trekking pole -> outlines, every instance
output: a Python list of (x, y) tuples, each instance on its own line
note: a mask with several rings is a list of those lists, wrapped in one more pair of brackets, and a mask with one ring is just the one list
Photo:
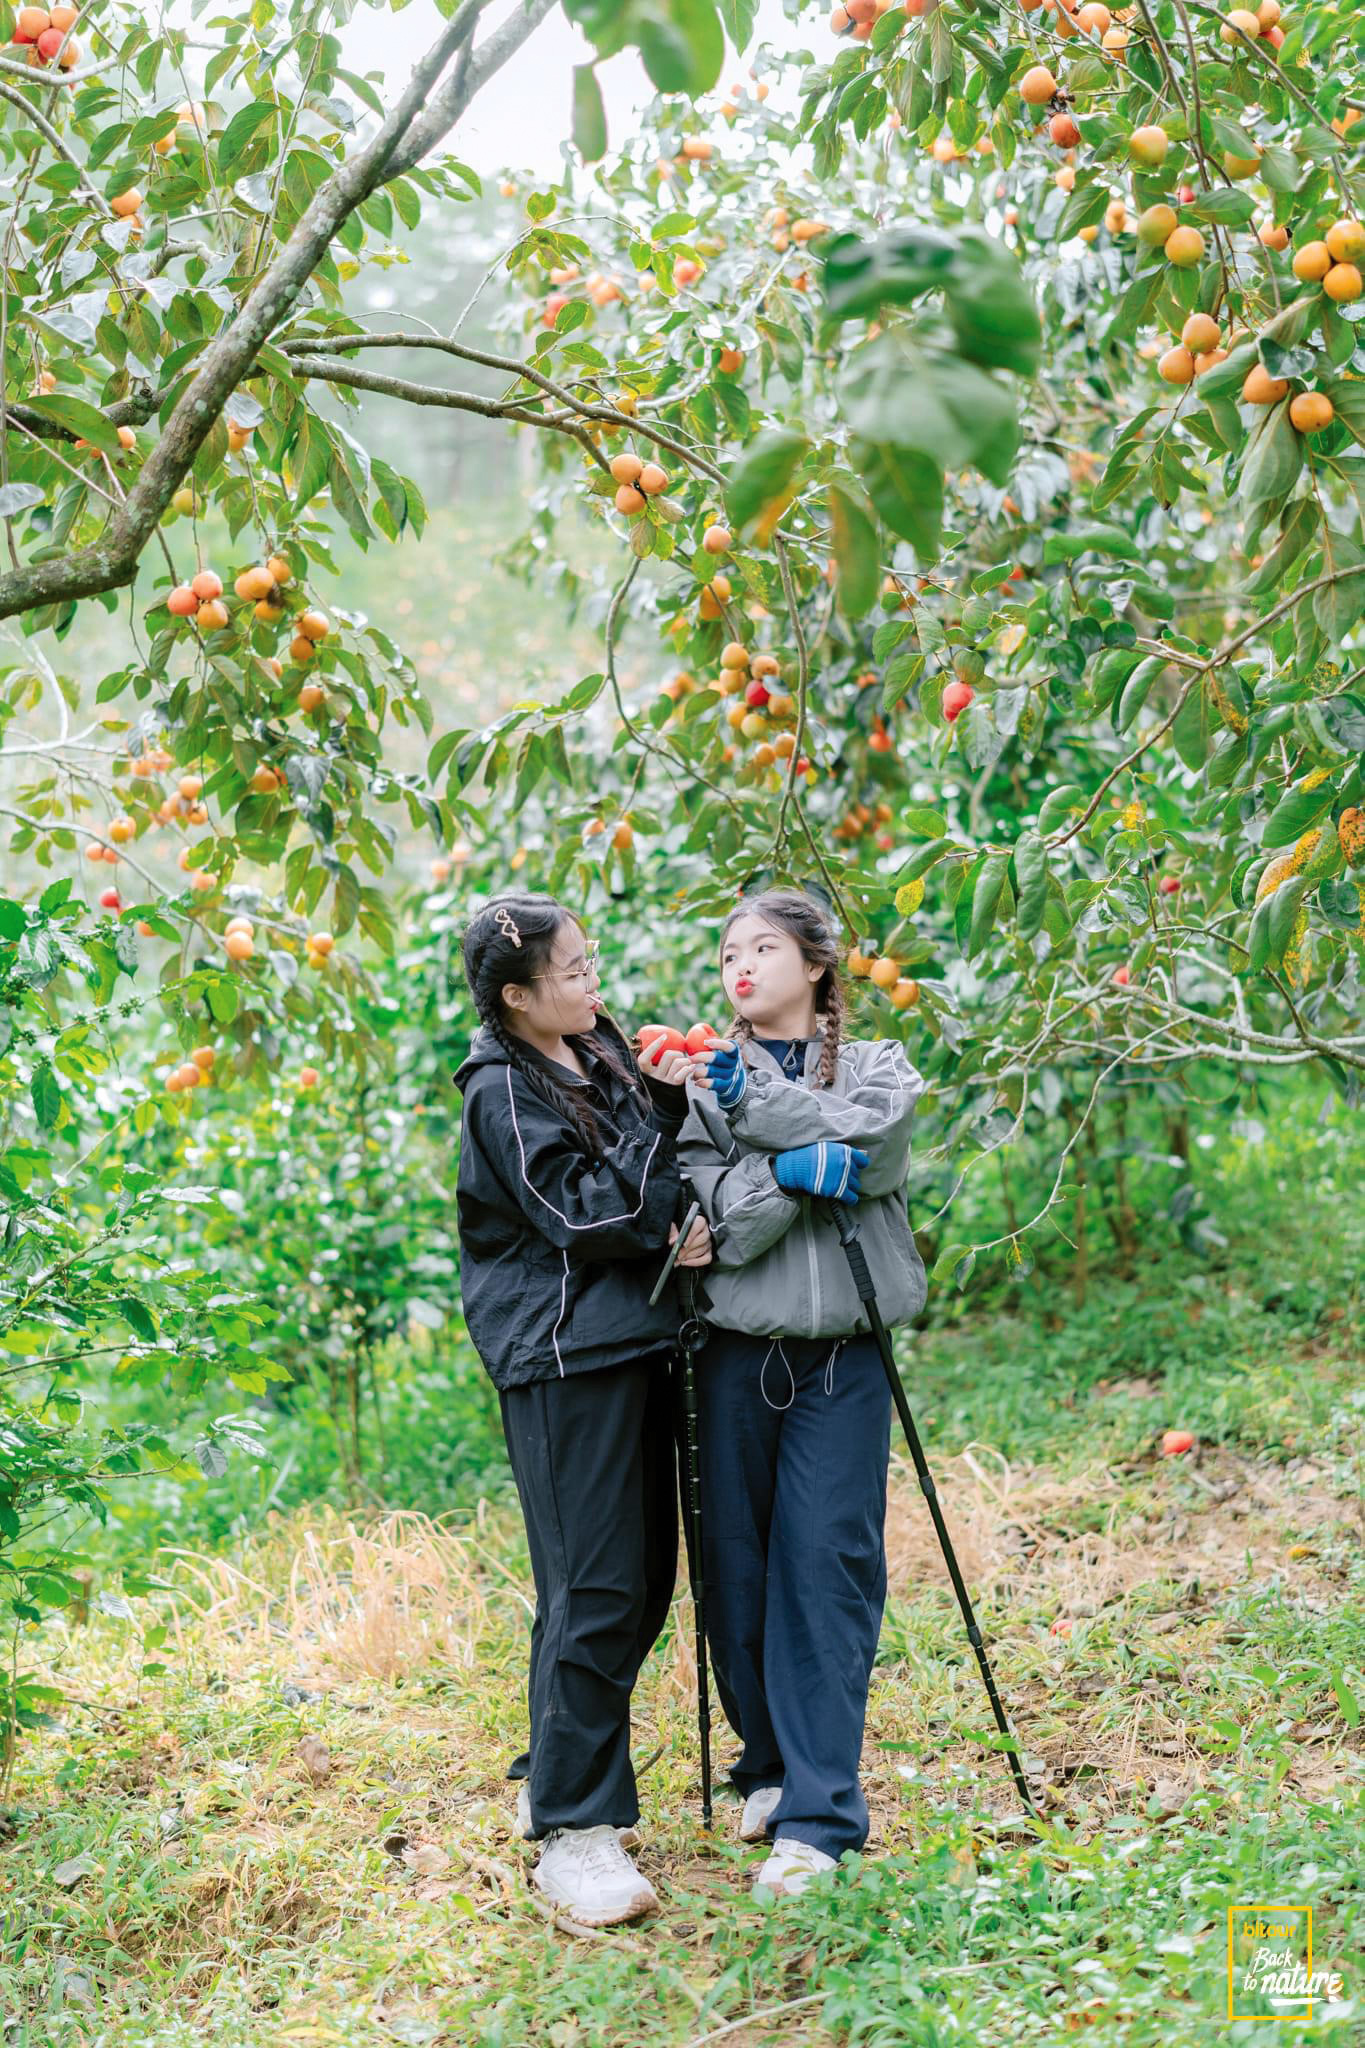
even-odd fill
[(824, 1203), (842, 1244), (856, 1288), (878, 1348), (922, 1492), (925, 1497), (999, 1732), (1004, 1740), (1016, 1789), (1028, 1814), (1039, 1817), (1019, 1760), (1018, 1741), (1011, 1729), (999, 1697), (984, 1643), (958, 1563), (901, 1378), (894, 1360), (890, 1338), (880, 1310), (857, 1223), (846, 1205), (832, 1200)]
[[(706, 1651), (699, 1435), (695, 1359), (705, 1342), (705, 1323), (696, 1311), (695, 1276), (687, 1271), (689, 1314), (678, 1332), (681, 1356), (682, 1430), (678, 1443), (680, 1489), (683, 1502), (690, 1591), (694, 1609), (698, 1684), (698, 1718), (701, 1759), (703, 1825), (709, 1829), (712, 1823), (712, 1801), (709, 1682)], [(700, 1200), (692, 1199), (650, 1298), (650, 1306), (655, 1305), (700, 1209)]]
[(689, 1272), (689, 1315), (678, 1332), (682, 1359), (683, 1434), (682, 1485), (686, 1526), (690, 1589), (694, 1612), (703, 1826), (710, 1830), (712, 1822), (711, 1716), (706, 1641), (699, 1434), (695, 1359), (705, 1342), (705, 1324), (695, 1312), (695, 1281)]

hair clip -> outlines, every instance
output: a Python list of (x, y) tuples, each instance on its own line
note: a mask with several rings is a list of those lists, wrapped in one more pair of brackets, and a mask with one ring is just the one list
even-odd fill
[(504, 907), (499, 907), (495, 913), (495, 920), (505, 937), (509, 938), (517, 948), (521, 947), (522, 941), (518, 928), (510, 912)]

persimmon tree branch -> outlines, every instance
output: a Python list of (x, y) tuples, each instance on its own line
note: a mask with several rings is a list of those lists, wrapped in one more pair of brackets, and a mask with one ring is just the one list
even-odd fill
[(577, 440), (591, 459), (608, 474), (609, 464), (590, 439), (583, 425), (558, 413), (537, 412), (514, 400), (502, 400), (468, 392), (450, 390), (355, 367), (330, 356), (291, 356), (291, 366), (298, 376), (385, 395), (419, 406), (456, 409), (491, 418), (508, 420), (563, 433)]
[[(419, 118), (412, 123), (384, 171), (384, 181), (406, 173), (442, 139), (485, 83), (516, 53), (553, 8), (556, 0), (522, 0), (522, 4), (476, 48), (469, 47), (449, 80), (435, 93)], [(478, 0), (473, 13), (480, 13), (486, 0)]]
[(610, 404), (584, 399), (528, 362), (461, 343), (448, 336), (397, 331), (376, 334), (290, 336), (279, 343), (282, 352), (291, 356), (308, 353), (324, 345), (330, 351), (345, 355), (356, 349), (406, 347), (432, 350), (503, 372), (514, 379), (526, 381), (575, 411), (582, 419), (627, 430), (669, 452), (722, 487), (725, 481), (724, 472), (659, 428)]
[(209, 346), (124, 502), (117, 507), (97, 540), (62, 557), (16, 568), (0, 576), (0, 617), (121, 586), (133, 580), (140, 554), (235, 387), (250, 370), (260, 346), (290, 313), (341, 224), (396, 170), (395, 155), (422, 113), (441, 109), (439, 121), (423, 121), (423, 153), (439, 140), (481, 86), (521, 45), (548, 9), (537, 1), (481, 45), (457, 92), (426, 105), (451, 60), (470, 37), (485, 0), (463, 0), (429, 52), (418, 62), (402, 95), (366, 145), (322, 182), (285, 244), (223, 333)]

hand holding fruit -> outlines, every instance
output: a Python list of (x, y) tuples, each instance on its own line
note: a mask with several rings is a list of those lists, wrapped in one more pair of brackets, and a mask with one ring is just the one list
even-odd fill
[(646, 1079), (652, 1078), (663, 1081), (666, 1085), (682, 1087), (692, 1076), (693, 1068), (685, 1037), (670, 1026), (646, 1025), (637, 1032), (637, 1063)]

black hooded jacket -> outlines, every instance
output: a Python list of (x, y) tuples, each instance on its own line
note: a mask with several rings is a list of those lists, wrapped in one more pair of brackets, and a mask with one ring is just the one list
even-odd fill
[[(463, 1312), (471, 1338), (496, 1387), (504, 1389), (628, 1362), (673, 1344), (683, 1315), (672, 1276), (653, 1309), (647, 1301), (667, 1253), (669, 1224), (677, 1219), (681, 1192), (675, 1145), (688, 1106), (684, 1089), (649, 1084), (649, 1105), (597, 1055), (593, 1039), (608, 1039), (629, 1071), (635, 1063), (620, 1033), (603, 1015), (593, 1031), (572, 1041), (590, 1072), (586, 1082), (555, 1062), (551, 1072), (564, 1087), (585, 1089), (602, 1139), (599, 1157), (589, 1158), (575, 1126), (558, 1113), (509, 1059), (503, 1047), (481, 1026), (454, 1079), (464, 1098), (457, 1194)], [(528, 1061), (544, 1058), (527, 1046)]]

